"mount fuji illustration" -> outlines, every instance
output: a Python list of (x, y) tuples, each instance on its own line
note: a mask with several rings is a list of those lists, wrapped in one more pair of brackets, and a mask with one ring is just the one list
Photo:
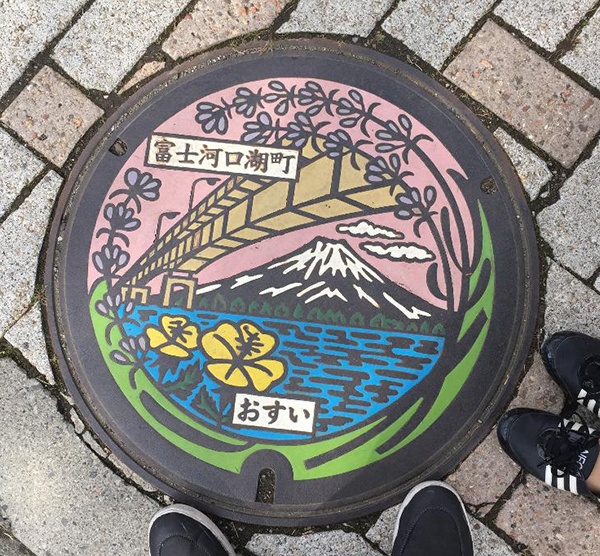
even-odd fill
[(358, 311), (366, 318), (371, 318), (378, 314), (383, 314), (387, 317), (416, 322), (439, 314), (440, 310), (385, 277), (359, 257), (347, 242), (318, 237), (295, 251), (266, 264), (217, 282), (201, 286), (196, 291), (197, 298), (207, 297), (203, 306), (209, 307), (217, 294), (229, 299), (238, 297), (243, 300), (266, 301), (272, 305), (287, 306), (291, 311), (299, 305), (307, 310), (316, 307), (321, 311), (341, 311), (343, 315)]

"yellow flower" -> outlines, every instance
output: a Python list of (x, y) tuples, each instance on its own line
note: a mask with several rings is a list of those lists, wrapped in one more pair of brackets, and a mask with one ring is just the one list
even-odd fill
[(218, 380), (228, 385), (236, 387), (245, 387), (251, 385), (258, 391), (264, 391), (274, 382), (283, 376), (285, 369), (284, 364), (281, 360), (267, 357), (275, 348), (277, 342), (275, 336), (262, 331), (250, 322), (242, 322), (235, 324), (226, 322), (204, 335), (201, 342), (208, 359), (205, 369)]
[(163, 315), (160, 319), (160, 329), (150, 325), (146, 329), (146, 333), (151, 347), (166, 355), (179, 358), (186, 358), (191, 355), (191, 351), (198, 346), (199, 335), (197, 326), (189, 321), (189, 319), (183, 316), (175, 316)]

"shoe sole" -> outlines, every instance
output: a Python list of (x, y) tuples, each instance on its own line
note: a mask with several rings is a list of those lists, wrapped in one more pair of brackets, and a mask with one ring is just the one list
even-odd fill
[(444, 482), (432, 480), (423, 482), (411, 489), (402, 503), (400, 510), (396, 519), (392, 542), (393, 547), (398, 533), (401, 518), (405, 508), (420, 491), (431, 486), (436, 486), (444, 488), (454, 494), (458, 500), (462, 509), (463, 515), (467, 524), (468, 529), (472, 540), (472, 531), (470, 521), (463, 502), (460, 496), (456, 490)]
[(236, 556), (236, 553), (228, 540), (221, 531), (208, 516), (193, 507), (181, 504), (173, 504), (162, 509), (153, 516), (148, 528), (148, 539), (150, 530), (155, 521), (162, 516), (173, 513), (184, 515), (198, 522), (212, 533), (230, 556)]

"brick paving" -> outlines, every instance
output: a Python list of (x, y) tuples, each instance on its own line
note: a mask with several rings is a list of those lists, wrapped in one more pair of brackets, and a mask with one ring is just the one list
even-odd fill
[(229, 39), (245, 34), (258, 31), (269, 26), (285, 7), (289, 0), (274, 0), (258, 2), (251, 2), (247, 0), (214, 0), (210, 2), (196, 4), (195, 8), (182, 19), (172, 33), (165, 41), (162, 46), (163, 50), (174, 59), (184, 58)]
[[(559, 411), (565, 400), (546, 374), (536, 349), (546, 334), (566, 328), (600, 336), (600, 236), (598, 231), (600, 155), (600, 75), (597, 61), (600, 50), (600, 2), (593, 0), (556, 1), (478, 0), (427, 3), (415, 0), (232, 0), (125, 3), (114, 0), (59, 0), (51, 4), (31, 0), (5, 12), (0, 24), (0, 152), (0, 312), (2, 403), (0, 407), (0, 553), (26, 554), (18, 540), (36, 555), (144, 555), (146, 522), (158, 505), (169, 501), (102, 446), (91, 436), (53, 372), (42, 323), (43, 290), (37, 267), (53, 203), (91, 129), (116, 110), (122, 99), (157, 72), (173, 68), (177, 61), (222, 43), (235, 45), (248, 38), (270, 39), (278, 34), (329, 34), (393, 53), (459, 93), (463, 92), (505, 149), (522, 180), (536, 222), (542, 261), (542, 306), (533, 353), (511, 405)], [(471, 513), (478, 554), (538, 556), (600, 556), (599, 505), (549, 488), (522, 473), (501, 451), (493, 431), (447, 479), (462, 495)], [(226, 528), (235, 546), (247, 555), (389, 554), (395, 508), (382, 514), (319, 533), (297, 530), (295, 535), (273, 535), (238, 524)]]
[(442, 67), (444, 62), (461, 40), (467, 36), (474, 25), (494, 4), (493, 0), (474, 0), (468, 3), (457, 0), (438, 3), (436, 6), (419, 0), (409, 0), (405, 2), (398, 3), (397, 7), (383, 23), (383, 29), (405, 44), (420, 57), (438, 69)]
[(393, 4), (392, 0), (352, 0), (338, 3), (334, 0), (300, 0), (299, 4), (288, 20), (277, 31), (281, 33), (308, 32), (342, 34), (360, 36), (366, 36), (370, 33), (377, 22), (385, 13), (388, 8)]
[(56, 46), (53, 57), (65, 71), (86, 88), (96, 89), (107, 92), (112, 90), (125, 76), (138, 59), (187, 4), (187, 0), (173, 0), (166, 2), (159, 0), (147, 0), (143, 2), (121, 2), (117, 0), (96, 0)]
[(528, 149), (516, 141), (506, 132), (500, 128), (494, 132), (494, 135), (508, 155), (516, 171), (529, 198), (533, 200), (539, 195), (542, 189), (552, 177), (552, 173), (544, 161), (533, 153)]
[(586, 24), (577, 38), (573, 49), (568, 52), (559, 60), (566, 66), (584, 78), (592, 85), (597, 88), (600, 88), (600, 65), (596, 62), (600, 56), (600, 45), (597, 39), (600, 33), (600, 13), (596, 13)]
[(587, 215), (598, 214), (600, 203), (597, 194), (597, 181), (600, 170), (600, 148), (595, 148), (591, 157), (582, 163), (565, 183), (561, 189), (560, 200), (541, 211), (537, 217), (541, 235), (549, 244), (557, 261), (584, 278), (590, 278), (600, 266), (600, 231), (595, 218), (591, 218)]
[(95, 105), (76, 88), (71, 85), (58, 73), (46, 66), (41, 69), (14, 101), (3, 113), (0, 120), (16, 133), (30, 146), (34, 148), (58, 166), (62, 165), (77, 142), (88, 129), (102, 114), (102, 110)]
[(547, 3), (527, 2), (520, 0), (503, 0), (494, 11), (508, 23), (519, 30), (538, 45), (550, 51), (554, 51), (559, 44), (595, 4), (595, 0), (556, 0)]
[(490, 21), (483, 27), (445, 71), (445, 75), (470, 95), (527, 136), (530, 140), (564, 165), (569, 166), (575, 162), (586, 145), (590, 143), (600, 129), (600, 102), (595, 97), (530, 49), (507, 31)]

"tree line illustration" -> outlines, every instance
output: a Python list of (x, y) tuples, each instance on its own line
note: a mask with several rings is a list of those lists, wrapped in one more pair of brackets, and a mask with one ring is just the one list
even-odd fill
[[(327, 309), (317, 306), (310, 307), (303, 303), (298, 303), (294, 306), (284, 302), (276, 303), (257, 299), (247, 300), (239, 296), (231, 299), (227, 298), (220, 293), (212, 294), (208, 293), (198, 296), (194, 304), (194, 309), (214, 312), (282, 319), (287, 320), (312, 322), (331, 325), (378, 329), (428, 335), (445, 336), (445, 330), (442, 323), (432, 323), (428, 321), (415, 322), (408, 319), (393, 318), (381, 312), (364, 316), (363, 312), (351, 310), (347, 311)], [(178, 299), (172, 306), (183, 306), (183, 299)]]

